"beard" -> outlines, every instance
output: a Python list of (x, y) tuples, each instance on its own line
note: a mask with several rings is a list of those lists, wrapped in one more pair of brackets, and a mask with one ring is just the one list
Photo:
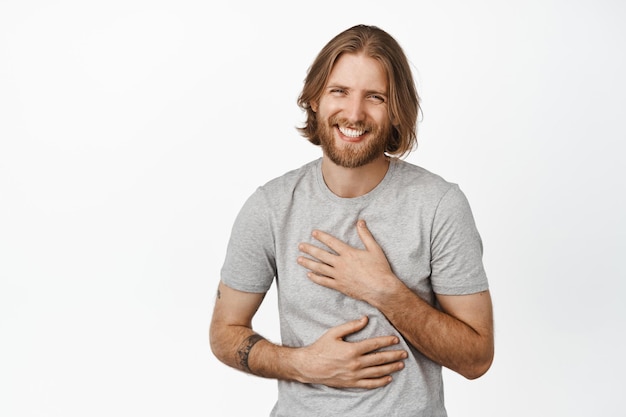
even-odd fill
[[(365, 165), (373, 161), (385, 153), (387, 139), (392, 133), (391, 125), (388, 122), (381, 126), (373, 124), (364, 123), (350, 124), (345, 119), (341, 119), (337, 117), (330, 117), (326, 123), (320, 119), (318, 122), (318, 130), (317, 135), (320, 141), (320, 145), (326, 156), (334, 163), (339, 166), (347, 168), (357, 168)], [(345, 143), (338, 146), (335, 136), (335, 126), (349, 126), (358, 130), (366, 130), (369, 137), (361, 143)]]

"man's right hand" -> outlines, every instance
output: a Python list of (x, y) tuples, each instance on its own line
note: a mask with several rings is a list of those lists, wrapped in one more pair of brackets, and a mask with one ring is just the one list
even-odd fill
[(344, 337), (357, 332), (364, 328), (368, 322), (367, 316), (363, 318), (345, 323), (332, 328), (327, 331), (315, 342), (309, 346), (298, 349), (298, 358), (300, 374), (299, 382), (322, 384), (328, 386), (340, 388), (362, 388), (369, 389), (378, 388), (389, 384), (392, 380), (391, 374), (404, 368), (403, 359), (407, 359), (408, 353), (404, 350), (379, 350), (399, 343), (398, 336), (386, 336), (371, 338), (356, 342), (344, 342)]
[(252, 345), (250, 337), (255, 334), (251, 325), (253, 317), (262, 302), (264, 294), (242, 292), (228, 287), (220, 283), (210, 329), (211, 348), (218, 359), (234, 368), (263, 377), (270, 378), (320, 384), (340, 388), (362, 388), (371, 389), (384, 386), (392, 382), (391, 374), (404, 368), (403, 360), (409, 356), (405, 350), (381, 350), (395, 345), (400, 342), (397, 336), (376, 337), (356, 342), (346, 342), (344, 338), (361, 330), (369, 323), (367, 317), (330, 328), (314, 343), (305, 347), (291, 347), (278, 345), (262, 339)]

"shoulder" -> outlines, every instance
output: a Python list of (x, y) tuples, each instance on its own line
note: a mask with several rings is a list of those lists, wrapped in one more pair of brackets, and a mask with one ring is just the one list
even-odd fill
[(261, 236), (265, 238), (270, 237), (277, 224), (276, 220), (282, 217), (289, 209), (294, 194), (300, 183), (310, 181), (314, 176), (318, 161), (312, 161), (296, 169), (289, 171), (258, 186), (254, 192), (250, 194), (239, 211), (233, 230), (239, 235), (246, 236), (254, 235), (256, 240)]
[(290, 199), (295, 189), (304, 181), (310, 181), (315, 174), (315, 170), (319, 167), (320, 159), (317, 159), (306, 164), (300, 167), (287, 172), (280, 176), (272, 179), (259, 187), (258, 188), (256, 193), (261, 195), (275, 203), (277, 203), (285, 199)]
[(457, 184), (447, 181), (443, 177), (424, 168), (406, 161), (394, 158), (393, 162), (395, 166), (394, 179), (394, 183), (399, 185), (402, 189), (419, 194), (423, 198), (427, 198), (430, 200), (438, 201), (447, 194), (452, 193), (456, 193), (459, 189)]
[(401, 160), (397, 160), (396, 165), (397, 176), (396, 181), (402, 184), (402, 190), (406, 193), (412, 204), (416, 204), (423, 208), (428, 208), (434, 217), (443, 220), (450, 219), (455, 220), (467, 220), (472, 219), (471, 207), (465, 194), (457, 183), (449, 182), (441, 176), (419, 166)]

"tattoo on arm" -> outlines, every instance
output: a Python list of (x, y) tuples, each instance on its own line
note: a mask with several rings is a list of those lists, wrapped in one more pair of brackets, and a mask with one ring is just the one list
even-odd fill
[(220, 299), (221, 297), (221, 293), (219, 289), (217, 291), (217, 299)]
[(248, 362), (249, 354), (253, 346), (259, 341), (264, 339), (263, 337), (257, 334), (252, 334), (243, 341), (238, 350), (237, 353), (239, 364), (243, 370), (247, 372), (252, 373), (249, 367)]

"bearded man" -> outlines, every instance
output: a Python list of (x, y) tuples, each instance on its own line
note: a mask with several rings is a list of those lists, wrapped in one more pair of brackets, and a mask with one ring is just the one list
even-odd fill
[[(260, 186), (247, 200), (234, 223), (223, 267), (210, 328), (210, 343), (215, 356), (227, 365), (248, 373), (278, 380), (278, 398), (270, 416), (445, 416), (442, 376), (442, 365), (472, 380), (489, 370), (494, 354), (492, 304), (482, 260), (482, 243), (466, 198), (457, 185), (402, 159), (415, 148), (419, 99), (407, 59), (399, 44), (386, 32), (374, 26), (357, 25), (335, 36), (320, 52), (308, 72), (298, 103), (308, 117), (300, 131), (310, 142), (321, 147), (322, 157)], [(278, 292), (281, 344), (270, 342), (253, 330), (252, 319), (274, 280)]]

